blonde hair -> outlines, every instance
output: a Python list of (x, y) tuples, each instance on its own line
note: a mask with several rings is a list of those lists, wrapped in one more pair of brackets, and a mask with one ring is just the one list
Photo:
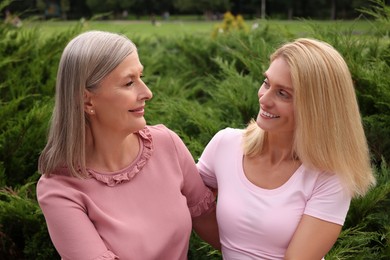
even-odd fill
[[(369, 151), (362, 123), (351, 75), (346, 63), (340, 54), (330, 44), (312, 39), (302, 38), (283, 45), (271, 55), (271, 62), (280, 57), (284, 59), (290, 67), (292, 83), (294, 87), (295, 127), (293, 152), (305, 166), (323, 171), (333, 172), (339, 175), (353, 196), (364, 195), (375, 182), (370, 163)], [(266, 139), (266, 134), (252, 119), (244, 134), (244, 154), (248, 156), (254, 156), (261, 153), (263, 144)]]
[(75, 177), (84, 178), (87, 176), (85, 158), (86, 130), (88, 123), (88, 119), (84, 111), (84, 90), (94, 91), (98, 87), (103, 78), (113, 70), (130, 54), (137, 49), (134, 43), (125, 36), (113, 33), (100, 31), (91, 31), (80, 34), (69, 42), (62, 53), (57, 74), (55, 101), (47, 143), (40, 156), (38, 166), (39, 172), (48, 176), (60, 167), (68, 167), (71, 175)]

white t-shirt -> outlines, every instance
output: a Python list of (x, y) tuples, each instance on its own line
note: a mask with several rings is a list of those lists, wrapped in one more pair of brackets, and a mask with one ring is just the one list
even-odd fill
[(301, 165), (285, 184), (275, 189), (263, 189), (250, 182), (246, 177), (243, 170), (243, 152), (241, 147), (243, 130), (227, 128), (217, 133), (208, 144), (199, 160), (197, 165), (204, 182), (211, 187), (218, 188), (217, 217), (222, 247), (222, 252), (224, 259), (232, 260), (267, 259), (282, 259), (303, 213), (327, 221), (343, 225), (350, 203), (351, 198), (342, 187), (338, 177), (334, 174), (310, 170)]

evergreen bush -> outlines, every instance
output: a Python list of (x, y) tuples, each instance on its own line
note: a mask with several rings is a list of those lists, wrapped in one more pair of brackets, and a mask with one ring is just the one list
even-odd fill
[[(270, 31), (265, 20), (258, 27), (250, 31), (233, 30), (214, 38), (189, 35), (174, 38), (156, 37), (149, 39), (128, 36), (137, 44), (142, 63), (145, 67), (145, 81), (154, 93), (154, 98), (148, 103), (145, 116), (149, 124), (163, 123), (180, 135), (196, 160), (208, 142), (217, 131), (226, 127), (245, 127), (249, 120), (257, 115), (259, 107), (257, 92), (263, 80), (263, 73), (269, 65), (269, 54), (283, 42), (300, 36), (285, 32)], [(43, 35), (39, 28), (28, 29), (8, 27), (0, 24), (0, 220), (0, 259), (60, 259), (50, 241), (43, 216), (35, 199), (35, 185), (39, 176), (36, 169), (38, 156), (44, 145), (52, 108), (56, 73), (60, 55), (65, 45), (72, 37), (85, 29), (79, 24), (65, 32), (52, 35)], [(339, 239), (328, 255), (326, 259), (390, 259), (389, 181), (390, 169), (386, 164), (390, 159), (390, 91), (389, 86), (390, 78), (390, 44), (388, 39), (373, 27), (373, 34), (368, 37), (354, 35), (353, 30), (341, 31), (336, 27), (326, 28), (308, 21), (307, 37), (319, 38), (334, 45), (344, 56), (351, 70), (371, 152), (378, 183), (366, 196), (352, 201), (345, 225)], [(221, 259), (220, 253), (213, 250), (193, 233), (190, 244), (189, 259)]]

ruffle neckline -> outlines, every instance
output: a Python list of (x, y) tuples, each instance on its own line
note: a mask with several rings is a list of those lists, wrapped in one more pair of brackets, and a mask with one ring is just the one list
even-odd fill
[(105, 173), (95, 171), (91, 169), (87, 169), (87, 171), (91, 177), (95, 179), (104, 183), (109, 186), (115, 186), (121, 183), (131, 181), (141, 170), (145, 165), (151, 156), (153, 151), (153, 146), (152, 137), (149, 129), (146, 127), (137, 133), (140, 137), (140, 154), (138, 155), (136, 160), (127, 167), (121, 170), (115, 172)]

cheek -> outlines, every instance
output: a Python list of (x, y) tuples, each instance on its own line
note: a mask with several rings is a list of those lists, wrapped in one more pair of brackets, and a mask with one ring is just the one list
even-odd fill
[(284, 103), (280, 102), (278, 106), (279, 112), (281, 114), (282, 114), (287, 117), (291, 119), (294, 119), (295, 116), (294, 109), (293, 105), (289, 103)]
[(288, 109), (288, 111), (291, 123), (294, 125), (295, 125), (295, 115), (293, 106), (290, 106)]

